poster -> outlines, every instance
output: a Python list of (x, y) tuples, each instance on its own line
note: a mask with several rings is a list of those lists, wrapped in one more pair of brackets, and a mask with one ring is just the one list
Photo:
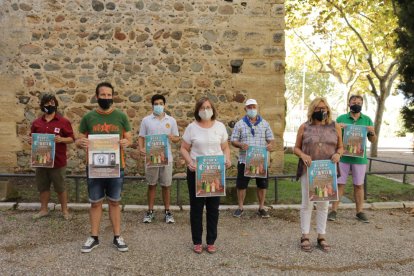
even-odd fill
[(338, 201), (337, 171), (337, 165), (330, 160), (313, 160), (310, 166), (307, 170), (309, 189), (309, 197), (310, 201)]
[(31, 157), (31, 163), (32, 167), (54, 168), (55, 150), (55, 134), (48, 134), (32, 133)]
[(246, 153), (246, 163), (245, 167), (244, 176), (249, 177), (267, 178), (268, 160), (268, 152), (266, 148), (266, 147), (253, 146), (249, 146), (249, 147)]
[(225, 164), (224, 155), (216, 155), (214, 156), (201, 156), (197, 157), (196, 162), (196, 197), (203, 197), (222, 196), (226, 196), (225, 189)]
[(366, 126), (352, 125), (345, 125), (344, 130), (343, 141), (344, 147), (344, 151), (343, 155), (346, 156), (356, 157), (363, 158), (366, 148), (367, 129)]
[(116, 178), (120, 177), (120, 155), (119, 134), (96, 134), (94, 135), (88, 135), (89, 144), (88, 149), (88, 178)]
[(169, 147), (168, 136), (165, 134), (161, 134), (159, 135), (149, 135), (145, 136), (146, 164), (147, 167), (160, 167), (168, 165), (169, 160), (168, 159), (168, 145)]

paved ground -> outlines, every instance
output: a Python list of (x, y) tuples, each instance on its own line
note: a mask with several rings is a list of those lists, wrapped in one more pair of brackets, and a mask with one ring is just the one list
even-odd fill
[[(407, 167), (407, 171), (414, 171), (414, 152), (409, 150), (399, 150), (393, 149), (391, 150), (382, 150), (378, 152), (378, 159), (396, 162), (411, 164), (412, 166)], [(400, 165), (392, 164), (381, 162), (373, 161), (371, 170), (374, 172), (377, 171), (403, 171), (405, 166)], [(403, 175), (397, 175), (394, 174), (390, 175), (385, 175), (386, 177), (397, 180), (402, 182), (403, 178)], [(406, 183), (414, 184), (414, 174), (406, 175)]]
[[(54, 211), (51, 217), (35, 221), (30, 218), (35, 212), (15, 211), (0, 211), (0, 275), (179, 275), (310, 275), (341, 273), (345, 275), (411, 275), (414, 270), (414, 216), (405, 209), (368, 211), (372, 223), (364, 224), (354, 219), (354, 210), (341, 210), (338, 221), (328, 224), (328, 240), (332, 245), (332, 252), (325, 253), (315, 248), (312, 253), (302, 252), (299, 248), (299, 216), (297, 210), (271, 210), (271, 219), (259, 219), (251, 210), (241, 219), (232, 218), (230, 210), (222, 210), (220, 216), (218, 246), (219, 251), (213, 255), (203, 252), (200, 256), (192, 252), (188, 211), (175, 211), (177, 223), (173, 225), (167, 225), (159, 220), (149, 225), (141, 223), (143, 212), (124, 212), (122, 226), (124, 230), (123, 235), (130, 248), (129, 252), (121, 253), (111, 246), (111, 229), (106, 212), (103, 218), (101, 241), (101, 246), (88, 254), (80, 254), (80, 247), (88, 233), (88, 214), (84, 211), (76, 212), (73, 220), (66, 222)], [(312, 243), (316, 244), (316, 235), (312, 234)]]

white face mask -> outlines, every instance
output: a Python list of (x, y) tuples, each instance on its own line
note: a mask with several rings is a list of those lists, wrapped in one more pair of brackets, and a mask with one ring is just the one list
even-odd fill
[(210, 120), (213, 115), (213, 110), (211, 109), (207, 109), (205, 110), (200, 110), (199, 113), (198, 113), (202, 120)]

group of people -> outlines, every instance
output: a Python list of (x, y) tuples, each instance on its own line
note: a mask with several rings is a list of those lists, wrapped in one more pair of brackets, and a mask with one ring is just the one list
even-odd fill
[[(195, 119), (186, 128), (182, 137), (180, 138), (176, 120), (165, 112), (166, 98), (162, 95), (156, 94), (151, 98), (152, 112), (142, 120), (138, 136), (139, 151), (142, 156), (146, 156), (145, 143), (145, 136), (163, 134), (168, 135), (168, 143), (181, 143), (180, 152), (187, 165), (187, 180), (190, 203), (190, 221), (194, 253), (202, 253), (203, 249), (210, 253), (216, 252), (217, 224), (218, 226), (220, 197), (196, 197), (196, 160), (198, 156), (224, 155), (225, 165), (228, 169), (231, 165), (229, 139), (233, 146), (239, 149), (236, 184), (238, 201), (238, 208), (232, 216), (240, 217), (244, 214), (243, 205), (250, 177), (244, 175), (247, 149), (251, 146), (263, 147), (270, 152), (274, 151), (274, 136), (269, 124), (258, 112), (258, 102), (254, 99), (247, 99), (244, 108), (246, 114), (235, 125), (230, 138), (224, 124), (217, 120), (218, 114), (214, 104), (207, 98), (201, 98), (196, 102), (193, 115)], [(78, 148), (88, 150), (89, 143), (88, 135), (97, 134), (118, 134), (121, 155), (120, 166), (120, 177), (112, 178), (87, 178), (88, 195), (91, 206), (89, 211), (91, 232), (80, 251), (87, 254), (99, 245), (99, 233), (103, 200), (107, 199), (109, 207), (109, 215), (114, 236), (113, 245), (121, 252), (128, 251), (128, 247), (121, 235), (121, 211), (120, 204), (125, 164), (125, 148), (131, 145), (132, 141), (131, 127), (126, 114), (113, 106), (114, 87), (108, 81), (97, 85), (95, 95), (98, 107), (82, 117), (79, 127), (79, 135), (75, 138), (71, 123), (57, 112), (58, 102), (55, 96), (51, 94), (42, 95), (40, 107), (44, 114), (32, 123), (31, 133), (43, 133), (54, 134), (56, 146), (54, 168), (36, 168), (36, 182), (40, 195), (41, 209), (33, 218), (38, 219), (49, 214), (47, 205), (50, 198), (50, 187), (52, 182), (62, 207), (62, 214), (65, 219), (71, 219), (67, 206), (67, 195), (65, 187), (66, 163), (66, 145), (74, 142)], [(302, 191), (301, 227), (302, 231), (301, 248), (306, 251), (311, 251), (309, 236), (312, 205), (307, 197), (306, 174), (305, 166), (309, 166), (312, 160), (329, 159), (338, 164), (343, 151), (341, 128), (341, 123), (369, 124), (369, 140), (375, 139), (372, 123), (368, 117), (360, 113), (355, 105), (362, 107), (362, 96), (353, 96), (350, 100), (351, 112), (338, 118), (338, 124), (332, 121), (330, 107), (324, 98), (317, 98), (309, 105), (308, 120), (299, 129), (294, 151), (300, 158), (297, 175), (301, 177)], [(143, 223), (150, 223), (155, 219), (154, 204), (157, 183), (161, 186), (164, 205), (164, 219), (166, 223), (175, 223), (170, 207), (170, 191), (173, 170), (171, 149), (169, 145), (168, 158), (168, 165), (160, 167), (145, 167), (145, 175), (148, 186), (148, 209), (143, 219)], [(340, 167), (342, 175), (339, 181), (339, 195), (343, 194), (343, 189), (349, 170), (354, 174), (355, 196), (357, 204), (357, 217), (365, 222), (369, 221), (362, 211), (363, 192), (360, 188), (363, 182), (364, 168), (363, 161), (341, 158)], [(326, 252), (330, 249), (325, 237), (328, 203), (319, 203), (318, 208), (317, 221), (318, 243)], [(256, 178), (257, 194), (259, 205), (257, 213), (261, 218), (268, 218), (269, 214), (264, 207), (268, 178)], [(203, 213), (206, 206), (206, 246), (203, 248)], [(328, 219), (335, 220), (338, 204), (334, 203)]]

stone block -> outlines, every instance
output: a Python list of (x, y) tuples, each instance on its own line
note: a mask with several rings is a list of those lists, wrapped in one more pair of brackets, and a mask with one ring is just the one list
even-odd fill
[(414, 201), (405, 201), (407, 202), (403, 202), (404, 209), (405, 208), (414, 208)]
[[(68, 203), (68, 208), (71, 210), (77, 210), (75, 211), (84, 210), (89, 210), (90, 206), (90, 203)], [(61, 205), (59, 204), (57, 204), (55, 208), (57, 210), (61, 210)]]
[(1, 118), (0, 120), (3, 122), (18, 122), (23, 120), (24, 118), (24, 110), (22, 106), (15, 103), (16, 99), (15, 98), (13, 103), (12, 103), (1, 101), (0, 104), (0, 110)]
[(393, 209), (404, 208), (404, 206), (402, 202), (375, 202), (371, 204), (371, 208), (374, 209)]
[(0, 202), (0, 210), (10, 210), (14, 209), (17, 203), (15, 202)]
[(270, 207), (275, 210), (289, 210), (287, 209), (294, 210), (300, 210), (301, 206), (300, 204), (293, 204), (289, 205), (271, 205)]
[(16, 167), (17, 165), (17, 157), (15, 153), (9, 152), (0, 152), (0, 170), (1, 172), (1, 168), (7, 168)]
[(242, 69), (242, 73), (251, 75), (256, 74), (260, 74), (260, 75), (264, 74), (268, 74), (271, 72), (270, 65), (270, 60), (262, 59), (245, 59), (243, 63)]
[[(40, 210), (41, 203), (18, 203), (16, 209), (18, 210), (25, 211), (29, 210), (31, 211), (36, 210)], [(55, 209), (55, 204), (53, 203), (49, 203), (48, 205), (48, 209), (51, 211)]]

